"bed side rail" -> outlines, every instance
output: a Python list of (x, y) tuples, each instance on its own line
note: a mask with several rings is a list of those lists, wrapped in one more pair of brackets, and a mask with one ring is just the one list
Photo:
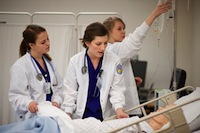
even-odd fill
[(142, 133), (141, 127), (140, 127), (139, 123), (145, 121), (147, 121), (152, 118), (159, 115), (163, 114), (167, 114), (167, 115), (169, 118), (170, 122), (170, 126), (167, 128), (165, 128), (155, 131), (155, 133), (167, 133), (171, 131), (175, 131), (179, 133), (180, 132), (186, 132), (190, 133), (191, 131), (189, 129), (188, 125), (186, 121), (181, 107), (190, 103), (200, 100), (200, 98), (199, 98), (186, 102), (179, 105), (176, 105), (172, 107), (167, 108), (159, 112), (155, 112), (154, 114), (148, 115), (141, 118), (137, 121), (129, 124), (125, 126), (121, 127), (110, 132), (111, 133), (115, 133), (121, 130), (130, 126), (135, 125), (138, 127), (139, 133)]
[[(137, 106), (132, 108), (125, 111), (127, 113), (134, 110), (139, 108), (141, 109), (144, 116), (146, 116), (147, 115), (144, 107), (149, 104), (160, 100), (166, 103), (166, 105), (168, 105), (174, 103), (177, 99), (177, 93), (188, 89), (189, 90), (193, 90), (194, 92), (195, 88), (191, 86), (186, 86), (184, 87), (179, 89), (171, 92), (162, 96), (161, 96), (157, 98), (155, 98), (151, 100)], [(116, 115), (114, 115), (112, 116), (107, 118), (103, 121), (114, 119), (116, 118)]]

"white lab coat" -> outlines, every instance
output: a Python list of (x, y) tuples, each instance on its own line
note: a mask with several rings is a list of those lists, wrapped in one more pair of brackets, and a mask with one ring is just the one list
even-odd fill
[[(71, 113), (73, 118), (82, 118), (85, 108), (87, 100), (88, 89), (89, 83), (89, 79), (88, 70), (84, 75), (81, 71), (82, 67), (84, 66), (84, 62), (85, 54), (86, 50), (83, 50), (83, 51), (74, 56), (70, 59), (68, 67), (65, 75), (64, 82), (64, 101), (61, 107), (66, 113)], [(120, 74), (117, 73), (117, 67), (119, 64), (121, 65), (120, 59), (115, 54), (105, 51), (104, 54), (102, 65), (101, 69), (103, 69), (103, 71), (101, 75), (102, 81), (102, 86), (100, 90), (100, 102), (103, 114), (103, 118), (105, 118), (115, 114), (115, 110), (119, 108), (123, 108), (125, 101), (124, 95), (125, 87), (123, 72)], [(86, 62), (86, 66), (88, 66), (87, 63), (87, 59)]]
[[(107, 47), (107, 50), (111, 51), (120, 57), (120, 59), (121, 59), (124, 71), (124, 76), (126, 88), (125, 95), (126, 104), (125, 105), (125, 110), (132, 108), (140, 104), (139, 101), (137, 88), (134, 77), (133, 71), (131, 65), (130, 60), (133, 56), (137, 54), (137, 53), (141, 48), (142, 41), (143, 41), (148, 31), (149, 27), (145, 22), (142, 25), (137, 28), (136, 29), (133, 33), (131, 33), (121, 42), (116, 42), (112, 44), (109, 43)], [(141, 114), (140, 108), (131, 112), (128, 113), (130, 114)]]
[[(33, 64), (31, 60), (31, 57), (29, 53), (26, 53), (26, 54), (16, 61), (12, 66), (10, 70), (10, 85), (9, 96), (9, 100), (12, 106), (15, 111), (17, 119), (17, 121), (29, 118), (34, 114), (29, 113), (28, 110), (28, 106), (30, 102), (35, 101), (39, 103), (45, 101), (46, 101), (46, 94), (44, 91), (44, 85), (46, 81), (45, 81), (44, 77), (42, 77), (42, 81), (39, 81), (36, 77), (37, 73)], [(51, 63), (53, 67), (53, 70), (49, 62), (45, 60), (46, 63), (48, 68), (51, 80), (51, 86), (53, 93), (52, 97), (52, 101), (56, 101), (59, 105), (63, 101), (62, 94), (62, 81), (61, 77), (56, 69), (56, 67)], [(35, 62), (36, 61), (33, 61), (39, 73), (41, 73)], [(53, 85), (53, 84), (57, 84), (58, 85), (54, 86)]]

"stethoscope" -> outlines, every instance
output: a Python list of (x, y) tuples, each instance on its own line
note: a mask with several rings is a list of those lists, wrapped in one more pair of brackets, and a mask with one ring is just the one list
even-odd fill
[[(97, 76), (97, 80), (94, 92), (92, 96), (94, 97), (98, 97), (100, 93), (100, 89), (102, 85), (101, 74), (102, 76), (103, 70), (101, 67), (100, 70)], [(81, 67), (82, 74), (85, 74), (87, 71), (86, 61), (87, 57), (87, 49), (84, 56), (84, 64), (82, 68)], [(101, 60), (100, 64), (101, 62), (100, 67), (102, 66), (102, 61), (104, 60)]]
[[(87, 50), (88, 50), (87, 48), (84, 56), (84, 64), (82, 68), (81, 69), (82, 74), (85, 74), (87, 71), (86, 61), (87, 57)], [(101, 76), (101, 75), (103, 71), (103, 69), (100, 69), (100, 71), (98, 75)], [(101, 63), (100, 65), (102, 65), (102, 60)]]
[[(31, 61), (37, 73), (36, 78), (39, 80), (37, 81), (42, 81), (42, 79), (43, 75), (40, 73), (38, 71), (35, 64), (32, 56), (31, 57), (31, 53), (30, 55)], [(53, 84), (53, 86), (57, 86), (58, 84), (57, 77), (56, 77), (54, 68), (52, 64), (49, 60), (44, 57), (50, 65), (52, 70), (53, 70), (53, 71), (55, 78), (56, 82), (57, 83)]]
[[(87, 56), (85, 52), (84, 60), (84, 64), (82, 68), (81, 69), (82, 74), (85, 74), (87, 72), (86, 59), (87, 57), (85, 56)], [(87, 53), (87, 50), (86, 51)]]

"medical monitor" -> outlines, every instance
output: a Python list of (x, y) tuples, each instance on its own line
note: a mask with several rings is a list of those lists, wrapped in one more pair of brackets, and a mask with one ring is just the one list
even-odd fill
[[(184, 70), (180, 68), (176, 68), (176, 87), (178, 88), (174, 88), (173, 85), (174, 79), (174, 75), (172, 72), (172, 76), (169, 89), (172, 91), (176, 90), (177, 89), (181, 88), (185, 86), (186, 78), (187, 75), (185, 70)], [(187, 91), (181, 91), (181, 92), (177, 94), (179, 95), (178, 98), (179, 98), (183, 96), (187, 95)]]
[[(186, 76), (186, 71), (182, 69), (178, 68), (176, 68), (176, 85), (177, 89), (181, 88), (185, 86)], [(173, 91), (174, 91), (173, 84), (174, 76), (172, 72), (172, 76), (170, 84), (170, 90)]]

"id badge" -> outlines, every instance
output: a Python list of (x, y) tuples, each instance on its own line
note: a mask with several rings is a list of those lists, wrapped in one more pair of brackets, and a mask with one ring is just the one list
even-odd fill
[(100, 93), (100, 90), (102, 86), (102, 79), (99, 77), (97, 80), (96, 86), (93, 94), (93, 97), (98, 97)]
[(102, 86), (102, 79), (99, 77), (97, 80), (96, 87), (100, 88), (98, 89), (100, 90)]
[(50, 82), (46, 82), (48, 83), (45, 83), (44, 88), (44, 90), (46, 94), (50, 94), (51, 92), (51, 86)]

